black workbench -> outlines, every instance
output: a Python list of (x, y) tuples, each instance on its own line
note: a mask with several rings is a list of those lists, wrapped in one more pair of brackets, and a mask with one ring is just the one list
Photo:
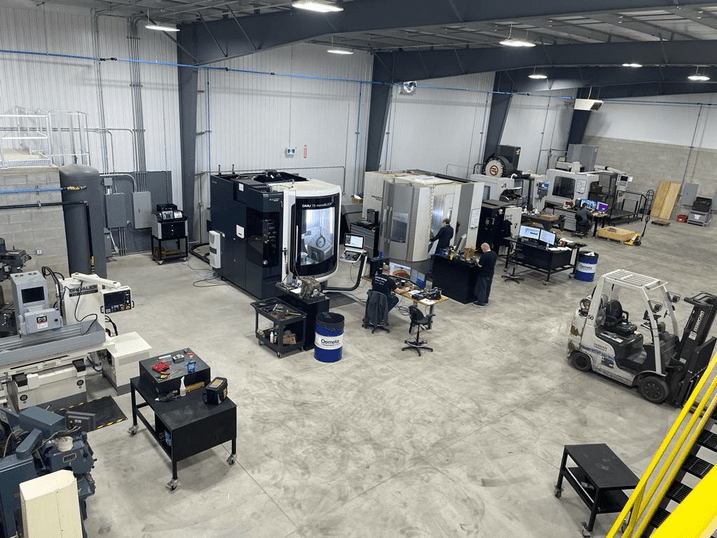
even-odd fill
[(588, 523), (583, 523), (582, 535), (588, 538), (591, 534), (597, 514), (621, 512), (629, 497), (622, 491), (634, 489), (638, 484), (638, 478), (606, 444), (587, 444), (583, 445), (565, 445), (554, 495), (559, 499), (562, 494), (562, 482), (564, 477), (590, 509), (590, 517)]
[[(177, 467), (177, 462), (224, 443), (231, 441), (231, 454), (227, 461), (231, 466), (236, 461), (237, 415), (236, 404), (227, 397), (218, 405), (206, 405), (203, 400), (203, 390), (199, 389), (189, 392), (185, 396), (166, 402), (157, 401), (154, 389), (144, 380), (137, 376), (130, 380), (133, 425), (128, 432), (134, 436), (138, 430), (138, 417), (149, 431), (154, 439), (170, 458), (172, 465), (172, 480), (166, 485), (171, 491), (179, 486)], [(154, 425), (149, 420), (140, 410), (149, 406), (154, 415)], [(138, 403), (137, 394), (145, 402)]]
[(581, 247), (576, 245), (572, 248), (557, 249), (533, 243), (528, 241), (510, 239), (511, 246), (505, 262), (506, 271), (510, 264), (522, 266), (546, 274), (544, 284), (548, 284), (551, 274), (569, 270), (570, 276), (574, 274)]
[(456, 257), (452, 260), (446, 256), (437, 254), (433, 256), (432, 275), (432, 285), (441, 289), (441, 294), (459, 302), (465, 304), (475, 301), (475, 288), (478, 274), (480, 269), (475, 262)]

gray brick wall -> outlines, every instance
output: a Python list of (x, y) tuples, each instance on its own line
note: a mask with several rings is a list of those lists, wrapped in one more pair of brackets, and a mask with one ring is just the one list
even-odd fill
[[(41, 187), (60, 187), (59, 174), (57, 167), (18, 167), (16, 168), (0, 169), (0, 237), (4, 239), (8, 249), (16, 248), (25, 250), (33, 257), (26, 265), (25, 270), (38, 270), (43, 266), (48, 266), (66, 275), (68, 274), (67, 248), (62, 207), (42, 207), (42, 204), (61, 201), (61, 192), (55, 192), (8, 194), (1, 194), (4, 191)], [(4, 209), (8, 205), (32, 204), (38, 207), (22, 209)], [(7, 301), (11, 299), (9, 281), (5, 281), (1, 284)], [(37, 255), (37, 249), (41, 250), (43, 254)]]
[(700, 185), (698, 196), (712, 198), (717, 190), (717, 150), (694, 148), (691, 153), (689, 147), (674, 145), (596, 137), (586, 137), (582, 143), (598, 146), (597, 165), (608, 165), (627, 172), (634, 177), (630, 190), (644, 192), (650, 189), (656, 190), (660, 180), (682, 183), (696, 183)]

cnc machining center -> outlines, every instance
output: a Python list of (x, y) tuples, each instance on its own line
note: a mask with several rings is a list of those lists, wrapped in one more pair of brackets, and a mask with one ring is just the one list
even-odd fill
[(277, 295), (276, 283), (283, 281), (290, 275), (301, 277), (312, 277), (319, 281), (327, 280), (338, 268), (341, 191), (339, 186), (317, 180), (308, 179), (285, 172), (268, 171), (258, 174), (217, 174), (211, 176), (211, 229), (220, 235), (219, 257), (217, 273), (257, 298), (262, 299)]

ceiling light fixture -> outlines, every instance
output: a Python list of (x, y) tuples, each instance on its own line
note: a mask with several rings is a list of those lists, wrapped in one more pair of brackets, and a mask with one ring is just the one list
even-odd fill
[(304, 10), (322, 13), (338, 12), (343, 11), (344, 8), (330, 2), (322, 2), (315, 0), (299, 0), (292, 3), (292, 7)]
[(147, 23), (144, 28), (152, 30), (168, 32), (179, 32), (180, 30), (175, 25), (163, 24), (156, 23), (156, 22), (151, 20), (150, 17), (149, 10), (147, 13)]
[[(512, 26), (511, 24), (508, 38), (505, 39), (498, 42), (502, 45), (510, 47), (520, 48), (524, 48), (535, 47), (535, 43), (530, 42), (526, 40), (517, 39), (512, 37)], [(527, 31), (526, 34), (527, 37)]]
[(332, 35), (331, 40), (331, 48), (327, 50), (328, 53), (342, 55), (352, 55), (353, 51), (349, 48), (338, 46), (334, 46), (334, 39)]
[(528, 75), (529, 78), (535, 80), (544, 80), (548, 78), (546, 74), (542, 72), (537, 72), (536, 68), (534, 68), (534, 70), (532, 74)]
[(699, 67), (696, 67), (696, 70), (694, 74), (688, 76), (688, 79), (692, 81), (698, 82), (702, 82), (709, 81), (710, 77), (706, 75), (702, 74), (699, 73)]
[(632, 62), (634, 63), (623, 63), (622, 65), (623, 67), (636, 68), (641, 68), (642, 66), (642, 64), (636, 63)]

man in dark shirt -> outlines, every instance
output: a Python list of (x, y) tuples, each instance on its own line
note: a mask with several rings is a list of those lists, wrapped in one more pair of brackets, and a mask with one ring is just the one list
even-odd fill
[(454, 230), (450, 225), (450, 219), (444, 219), (442, 222), (442, 226), (439, 230), (437, 234), (431, 238), (431, 242), (437, 241), (436, 253), (440, 252), (440, 251), (449, 247), (454, 234)]
[(372, 291), (378, 291), (386, 295), (388, 303), (388, 310), (390, 311), (399, 301), (399, 297), (394, 292), (402, 293), (409, 290), (406, 288), (398, 288), (393, 278), (386, 274), (388, 271), (388, 266), (384, 265), (382, 273), (376, 273), (372, 281)]
[(487, 243), (481, 244), (481, 254), (478, 263), (480, 270), (478, 273), (475, 292), (477, 300), (473, 303), (481, 308), (488, 305), (492, 281), (494, 274), (494, 270), (497, 260), (497, 253), (491, 250)]
[(587, 208), (587, 204), (583, 203), (580, 208), (577, 212), (576, 217), (576, 233), (581, 234), (587, 234), (592, 216)]

